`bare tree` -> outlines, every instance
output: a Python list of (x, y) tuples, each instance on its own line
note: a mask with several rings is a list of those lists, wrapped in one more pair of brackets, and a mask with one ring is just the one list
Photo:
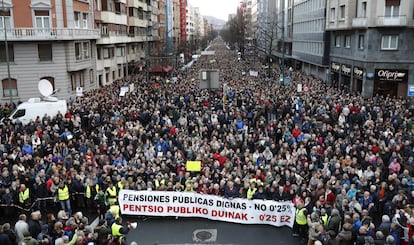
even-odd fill
[(276, 49), (275, 45), (278, 45), (277, 41), (278, 29), (279, 29), (277, 16), (273, 13), (263, 19), (259, 21), (259, 24), (256, 31), (256, 47), (259, 52), (263, 54), (267, 58), (268, 58), (272, 55), (272, 51)]

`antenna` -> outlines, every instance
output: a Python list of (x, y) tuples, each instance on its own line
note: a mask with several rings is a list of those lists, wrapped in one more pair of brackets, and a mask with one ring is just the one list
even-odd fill
[(47, 97), (53, 94), (53, 87), (49, 80), (43, 79), (41, 79), (38, 83), (38, 89), (40, 93), (42, 96)]
[(44, 96), (44, 100), (54, 102), (59, 100), (55, 97), (50, 96), (52, 95), (58, 91), (58, 90), (53, 91), (53, 87), (50, 81), (45, 79), (41, 79), (38, 83), (38, 89), (41, 95)]

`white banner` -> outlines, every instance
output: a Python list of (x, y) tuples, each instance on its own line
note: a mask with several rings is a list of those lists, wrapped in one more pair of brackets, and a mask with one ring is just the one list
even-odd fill
[(250, 76), (257, 77), (258, 75), (258, 71), (250, 70), (249, 72)]
[(230, 222), (246, 224), (268, 224), (274, 226), (285, 226), (293, 227), (295, 216), (295, 208), (292, 202), (279, 202), (267, 200), (250, 200), (238, 198), (236, 199), (228, 199), (221, 197), (190, 192), (173, 192), (120, 190), (119, 194), (119, 202), (121, 213), (128, 215), (161, 216), (197, 217)]

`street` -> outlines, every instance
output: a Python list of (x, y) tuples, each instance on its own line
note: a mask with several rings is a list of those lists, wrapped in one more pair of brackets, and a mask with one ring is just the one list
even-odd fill
[(173, 219), (175, 218), (158, 218), (138, 219), (132, 216), (123, 218), (125, 221), (138, 222), (138, 226), (136, 230), (130, 230), (127, 238), (128, 244), (134, 241), (139, 245), (179, 245), (204, 244), (227, 245), (240, 245), (263, 244), (299, 244), (299, 240), (291, 235), (291, 229), (287, 227), (275, 227), (268, 225), (243, 225), (232, 223), (222, 222), (205, 219), (185, 218)]

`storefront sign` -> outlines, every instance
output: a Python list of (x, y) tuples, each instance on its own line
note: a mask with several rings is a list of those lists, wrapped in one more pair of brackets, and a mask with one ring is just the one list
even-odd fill
[(408, 88), (408, 96), (410, 97), (414, 97), (414, 85), (409, 85)]
[(190, 192), (143, 191), (121, 190), (118, 197), (121, 213), (129, 215), (162, 216), (189, 217), (197, 217), (236, 223), (251, 224), (266, 224), (274, 226), (286, 226), (293, 227), (295, 216), (295, 208), (292, 202), (280, 202), (268, 200), (250, 200), (239, 198), (231, 199), (210, 195), (206, 195)]
[(376, 69), (375, 72), (375, 80), (384, 81), (404, 82), (408, 82), (408, 70), (398, 70), (380, 69)]
[(364, 72), (363, 69), (355, 66), (353, 70), (354, 76), (354, 77), (358, 79), (362, 79), (363, 77)]
[(350, 76), (351, 74), (351, 67), (343, 64), (341, 67), (342, 74)]
[(340, 70), (340, 65), (336, 63), (332, 62), (331, 65), (331, 67), (332, 71), (339, 72)]

